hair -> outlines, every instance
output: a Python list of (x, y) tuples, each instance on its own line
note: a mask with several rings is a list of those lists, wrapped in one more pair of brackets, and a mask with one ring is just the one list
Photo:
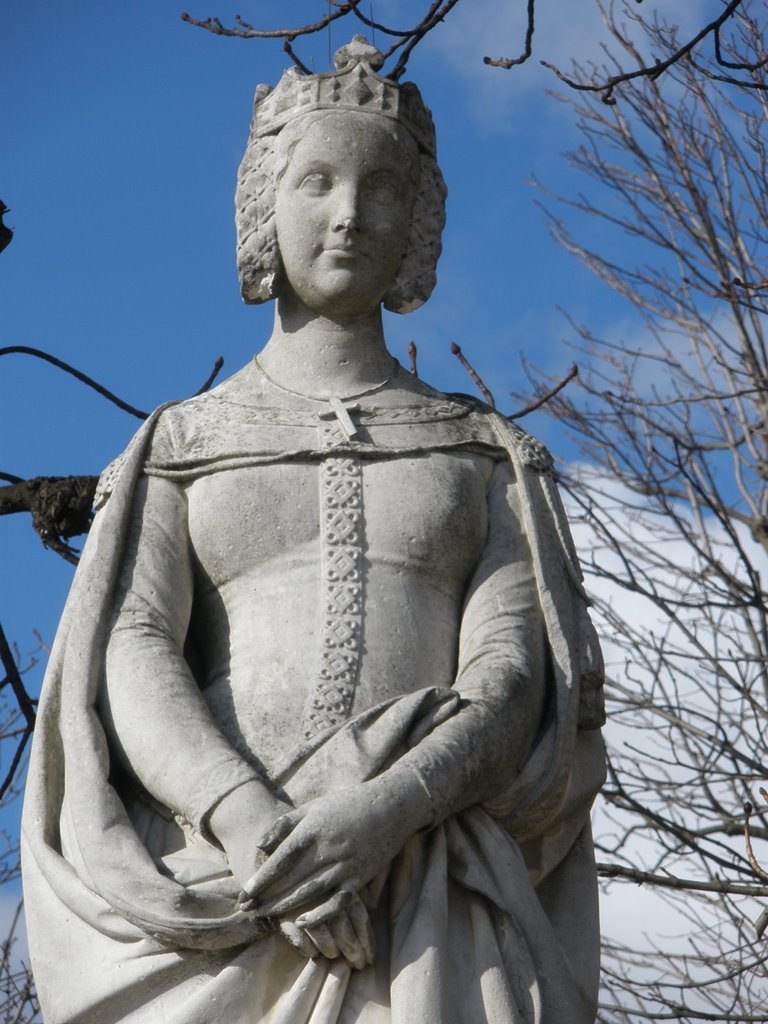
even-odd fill
[[(278, 245), (274, 213), (277, 187), (297, 144), (306, 132), (306, 118), (338, 117), (347, 112), (341, 111), (307, 113), (289, 123), (277, 134), (251, 137), (238, 171), (235, 199), (237, 239), (237, 261), (241, 292), (244, 302), (250, 304), (262, 303), (278, 296), (284, 284), (284, 271)], [(398, 313), (406, 313), (418, 308), (428, 299), (436, 283), (436, 266), (442, 249), (441, 236), (445, 221), (445, 201), (447, 190), (440, 170), (434, 157), (420, 149), (412, 134), (400, 123), (387, 119), (395, 136), (410, 158), (412, 178), (416, 188), (407, 249), (392, 285), (382, 301), (386, 309)], [(363, 116), (376, 116), (360, 111)]]

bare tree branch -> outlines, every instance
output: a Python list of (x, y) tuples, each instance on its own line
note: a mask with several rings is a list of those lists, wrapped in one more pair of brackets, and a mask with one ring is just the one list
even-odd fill
[[(602, 82), (585, 82), (566, 75), (551, 63), (541, 60), (541, 64), (556, 75), (558, 79), (572, 89), (585, 92), (602, 93), (602, 102), (611, 105), (616, 102), (613, 94), (616, 87), (639, 78), (647, 78), (654, 81), (689, 55), (705, 39), (710, 35), (714, 36), (716, 47), (719, 55), (720, 38), (719, 34), (722, 27), (734, 14), (741, 5), (744, 0), (731, 0), (719, 17), (708, 23), (687, 42), (676, 49), (664, 60), (657, 60), (651, 65), (643, 65), (635, 70), (614, 75)], [(757, 66), (762, 67), (765, 62), (759, 62)]]
[(495, 409), (495, 401), (492, 394), (485, 384), (482, 379), (463, 354), (462, 350), (457, 343), (452, 342), (450, 347), (452, 354), (456, 357), (483, 395), (486, 401), (490, 407)]
[[(25, 723), (9, 766), (0, 785), (0, 801), (4, 797), (14, 783), (28, 743), (34, 728), (36, 716), (34, 704), (23, 683), (19, 669), (3, 630), (0, 625), (0, 663), (5, 674), (0, 683), (0, 690), (9, 685)], [(6, 731), (6, 743), (10, 737)]]
[[(315, 21), (286, 28), (260, 29), (236, 14), (233, 26), (225, 26), (217, 16), (199, 20), (186, 13), (180, 14), (183, 21), (217, 35), (248, 39), (283, 39), (285, 50), (297, 66), (307, 73), (307, 66), (294, 51), (291, 45), (295, 39), (315, 34), (327, 28), (332, 22), (350, 15), (370, 28), (396, 40), (384, 53), (385, 61), (402, 49), (397, 63), (386, 76), (396, 81), (402, 76), (413, 49), (440, 24), (460, 0), (433, 0), (422, 18), (409, 29), (397, 28), (373, 19), (360, 9), (361, 0), (327, 0), (329, 10)], [(650, 64), (640, 61), (637, 69), (586, 83), (564, 73), (547, 61), (540, 62), (572, 89), (601, 93), (605, 103), (614, 103), (613, 92), (619, 85), (637, 78), (656, 79), (681, 61), (692, 57), (696, 50), (707, 38), (712, 37), (717, 65), (730, 70), (755, 71), (765, 66), (765, 60), (732, 62), (723, 56), (721, 34), (722, 27), (730, 21), (744, 0), (731, 0), (720, 15), (705, 25), (683, 45), (677, 48), (663, 60), (657, 60)], [(523, 49), (518, 57), (510, 58), (484, 56), (482, 61), (488, 66), (507, 70), (525, 63), (532, 57), (536, 16), (536, 0), (518, 0), (521, 6), (525, 3), (526, 27)]]
[(548, 389), (535, 400), (531, 402), (520, 411), (507, 415), (508, 419), (513, 420), (521, 418), (541, 408), (563, 390), (568, 384), (572, 380), (578, 375), (578, 364), (573, 364), (563, 379), (555, 385)]
[(209, 376), (200, 388), (195, 393), (195, 397), (206, 393), (211, 388), (222, 368), (224, 364), (224, 357), (218, 356), (215, 361), (211, 372)]
[(53, 365), (74, 377), (106, 398), (122, 410), (139, 419), (146, 419), (150, 414), (133, 406), (121, 399), (108, 389), (86, 374), (47, 352), (32, 347), (19, 345), (0, 348), (0, 357), (13, 354), (24, 354), (40, 359)]
[(408, 346), (408, 350), (410, 365), (410, 371), (413, 376), (418, 376), (417, 361), (417, 347), (414, 341), (411, 341)]
[(657, 874), (621, 865), (598, 863), (597, 868), (599, 876), (607, 879), (620, 878), (632, 881), (640, 885), (647, 884), (664, 888), (688, 891), (696, 891), (759, 897), (768, 897), (768, 885), (749, 885), (728, 881), (710, 881)]
[[(662, 922), (666, 904), (677, 923), (626, 941), (604, 943), (604, 1024), (630, 1024), (642, 1020), (768, 1020), (764, 996), (765, 945), (759, 938), (768, 926), (768, 804), (748, 809), (747, 833), (741, 835), (750, 788), (764, 784), (768, 768), (762, 756), (768, 737), (768, 292), (768, 201), (766, 193), (768, 98), (762, 82), (763, 26), (752, 16), (759, 4), (723, 5), (732, 18), (717, 55), (678, 60), (667, 68), (667, 90), (652, 73), (624, 77), (620, 105), (603, 105), (592, 68), (575, 72), (582, 91), (564, 97), (579, 117), (580, 143), (567, 158), (588, 183), (549, 217), (554, 237), (625, 302), (626, 341), (614, 330), (605, 336), (571, 319), (581, 387), (555, 393), (545, 409), (572, 431), (582, 457), (561, 472), (610, 669), (608, 686), (610, 774), (595, 832), (602, 878), (645, 884)], [(672, 27), (634, 14), (632, 34), (609, 13), (610, 67), (643, 68), (642, 51), (679, 55)], [(719, 80), (719, 58), (754, 76), (758, 89)], [(535, 382), (537, 390), (558, 383), (546, 378)]]
[(0, 682), (0, 689), (9, 684), (27, 725), (30, 729), (34, 728), (36, 717), (34, 703), (24, 687), (19, 670), (1, 625), (0, 628), (0, 660), (5, 676)]
[(13, 230), (3, 223), (3, 218), (6, 213), (10, 212), (8, 207), (0, 199), (0, 253), (11, 243), (13, 236)]
[(71, 538), (88, 532), (92, 521), (94, 496), (98, 480), (98, 476), (72, 476), (68, 477), (38, 477), (20, 481), (0, 488), (0, 516), (22, 512), (31, 512), (33, 527), (45, 545), (59, 554), (72, 564), (77, 564), (78, 557), (76, 551), (65, 542)]
[(237, 16), (236, 27), (225, 27), (218, 17), (209, 17), (203, 20), (198, 20), (185, 12), (180, 15), (181, 19), (187, 23), (217, 35), (241, 38), (280, 39), (292, 40), (300, 36), (312, 34), (321, 31), (334, 21), (347, 15), (357, 7), (362, 0), (349, 0), (349, 2), (339, 4), (336, 10), (330, 11), (316, 22), (289, 28), (267, 30), (257, 29)]
[(526, 33), (523, 52), (516, 58), (492, 58), (486, 55), (482, 61), (489, 66), (505, 69), (509, 69), (514, 66), (525, 63), (532, 55), (533, 40), (535, 29), (535, 4), (536, 0), (527, 0), (527, 22)]
[[(51, 364), (71, 375), (109, 400), (119, 408), (139, 419), (146, 419), (150, 414), (133, 406), (121, 399), (108, 389), (83, 372), (78, 370), (69, 364), (47, 352), (27, 346), (10, 346), (0, 348), (0, 357), (13, 354), (22, 354), (35, 357)], [(218, 357), (208, 378), (195, 394), (199, 395), (209, 390), (224, 364), (223, 357)]]

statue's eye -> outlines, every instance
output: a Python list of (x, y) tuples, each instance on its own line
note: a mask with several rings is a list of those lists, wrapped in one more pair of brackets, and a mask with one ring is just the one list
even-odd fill
[(331, 186), (330, 180), (326, 175), (319, 171), (313, 171), (304, 176), (300, 183), (299, 187), (302, 191), (312, 195), (317, 195), (326, 192)]
[(365, 190), (367, 197), (374, 201), (386, 203), (395, 201), (400, 198), (401, 190), (398, 183), (389, 178), (375, 178), (366, 183)]

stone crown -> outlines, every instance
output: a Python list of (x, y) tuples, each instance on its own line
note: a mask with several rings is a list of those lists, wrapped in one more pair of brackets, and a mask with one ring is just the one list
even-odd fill
[(435, 131), (430, 111), (424, 103), (417, 87), (412, 83), (399, 84), (375, 73), (382, 67), (384, 58), (379, 50), (369, 44), (364, 36), (356, 35), (351, 42), (337, 50), (334, 57), (335, 71), (310, 75), (303, 74), (297, 67), (287, 70), (274, 90), (267, 85), (257, 85), (251, 129), (251, 139), (277, 133), (290, 121), (309, 112), (342, 110), (374, 114), (398, 122), (408, 129), (425, 152), (435, 156)]

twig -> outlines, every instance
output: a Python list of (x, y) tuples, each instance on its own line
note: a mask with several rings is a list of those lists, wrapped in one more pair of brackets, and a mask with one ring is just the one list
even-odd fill
[(556, 385), (520, 411), (506, 416), (510, 420), (519, 419), (540, 408), (566, 387), (568, 383), (578, 375), (578, 364), (573, 364), (564, 378)]
[(451, 354), (455, 355), (461, 364), (468, 373), (485, 398), (487, 403), (491, 408), (495, 409), (495, 401), (491, 392), (463, 354), (459, 345), (452, 341), (451, 346)]
[(298, 67), (303, 73), (308, 75), (312, 73), (310, 70), (301, 60), (292, 48), (291, 43), (292, 37), (288, 37), (284, 40), (283, 47), (284, 51), (290, 58), (296, 67)]
[(15, 475), (2, 472), (0, 472), (0, 479), (12, 484), (15, 484), (23, 482), (23, 478)]
[(633, 881), (640, 885), (645, 884), (666, 888), (758, 897), (768, 897), (768, 885), (750, 885), (726, 881), (707, 881), (656, 874), (620, 865), (597, 863), (598, 876), (605, 878), (621, 878)]
[(0, 662), (5, 673), (5, 678), (0, 681), (0, 689), (9, 684), (25, 722), (25, 727), (4, 779), (0, 787), (0, 801), (12, 784), (25, 750), (34, 728), (36, 719), (36, 714), (33, 701), (25, 687), (17, 664), (1, 625), (0, 628)]
[(624, 72), (610, 77), (602, 83), (583, 83), (570, 78), (553, 65), (545, 61), (540, 61), (541, 65), (554, 73), (560, 81), (576, 91), (603, 92), (602, 101), (610, 106), (616, 103), (613, 93), (617, 85), (642, 77), (648, 78), (653, 81), (688, 54), (708, 35), (717, 34), (722, 26), (734, 13), (744, 0), (731, 0), (720, 16), (709, 23), (685, 44), (672, 53), (666, 60), (656, 62), (651, 66), (645, 66), (630, 72)]
[[(730, 287), (735, 288), (740, 288), (746, 291), (759, 291), (768, 289), (768, 279), (763, 279), (757, 282), (751, 283), (744, 282), (740, 277), (734, 277), (730, 283)], [(731, 290), (727, 282), (721, 282), (727, 293)]]
[(714, 48), (716, 60), (720, 66), (734, 70), (753, 72), (760, 69), (768, 64), (768, 57), (764, 58), (753, 63), (747, 63), (738, 61), (734, 62), (729, 61), (723, 56), (721, 46), (720, 26), (718, 26), (714, 33)]
[(211, 373), (202, 386), (195, 393), (195, 397), (205, 393), (209, 390), (218, 375), (224, 364), (224, 360), (222, 356), (219, 356), (215, 361)]
[[(632, 1006), (631, 1015), (654, 1021), (669, 1020), (678, 1022), (692, 1020), (710, 1021), (716, 1024), (764, 1024), (768, 1019), (768, 1015), (764, 1014), (755, 1015), (738, 1013), (731, 1014), (718, 1011), (712, 1012), (701, 1010), (696, 1010), (682, 1004), (667, 1003), (671, 1008), (667, 1013), (656, 1008), (645, 1010)], [(626, 1007), (609, 1004), (598, 1003), (598, 1009), (620, 1014), (613, 1019), (626, 1019)]]
[[(404, 71), (411, 53), (425, 35), (435, 27), (455, 7), (459, 0), (445, 0), (445, 3), (433, 2), (428, 10), (427, 14), (419, 25), (415, 27), (396, 64), (386, 77), (393, 81), (398, 81)], [(388, 56), (401, 46), (405, 40), (391, 46), (384, 57)]]
[[(33, 627), (32, 629), (32, 633), (38, 643), (39, 648), (47, 653), (46, 654), (50, 655), (51, 651), (50, 647), (43, 639), (39, 631)], [(37, 662), (34, 656), (35, 652), (33, 651), (30, 656), (33, 658), (33, 664)]]
[(12, 354), (25, 354), (38, 358), (51, 364), (71, 375), (96, 391), (124, 411), (140, 419), (146, 419), (149, 414), (127, 403), (92, 378), (67, 363), (44, 351), (27, 346), (9, 346), (0, 349), (0, 357)]
[(20, 709), (28, 726), (33, 729), (36, 720), (36, 716), (32, 701), (24, 686), (22, 679), (3, 629), (0, 624), (0, 661), (6, 674), (4, 679), (0, 683), (0, 689), (9, 683)]
[(56, 537), (51, 537), (44, 541), (44, 546), (58, 554), (66, 561), (73, 566), (77, 566), (79, 562), (79, 553), (75, 548)]
[(184, 22), (218, 35), (242, 38), (281, 38), (292, 40), (299, 36), (311, 34), (318, 32), (334, 21), (347, 15), (357, 7), (361, 0), (349, 0), (349, 2), (339, 4), (336, 11), (332, 11), (325, 15), (317, 22), (291, 28), (268, 30), (262, 30), (256, 29), (238, 16), (236, 20), (241, 28), (226, 28), (218, 18), (210, 17), (204, 20), (197, 20), (184, 11), (180, 16)]
[[(357, 7), (352, 12), (354, 16), (367, 26), (376, 31), (380, 31), (382, 34), (400, 37), (404, 37), (409, 36), (412, 30), (399, 30), (384, 25), (363, 14)], [(333, 6), (340, 6), (337, 2)]]
[(524, 48), (523, 52), (516, 58), (492, 58), (488, 56), (483, 57), (483, 61), (486, 65), (499, 68), (506, 69), (525, 63), (532, 56), (532, 46), (535, 27), (535, 4), (536, 0), (528, 0), (527, 7), (527, 25)]
[(418, 376), (417, 363), (417, 347), (414, 341), (411, 341), (408, 346), (408, 351), (410, 363), (410, 371), (413, 376)]
[[(310, 73), (291, 45), (296, 38), (320, 32), (333, 22), (350, 14), (370, 28), (397, 39), (384, 53), (385, 61), (402, 48), (399, 59), (387, 78), (398, 82), (413, 50), (429, 32), (440, 23), (461, 0), (433, 0), (421, 21), (411, 29), (394, 28), (375, 20), (358, 9), (363, 0), (328, 0), (329, 12), (317, 21), (298, 26), (275, 29), (258, 29), (239, 15), (235, 15), (234, 26), (226, 27), (218, 17), (196, 19), (186, 12), (179, 15), (183, 21), (216, 35), (240, 38), (283, 39), (285, 49), (293, 62), (306, 73)], [(720, 31), (744, 0), (731, 0), (723, 12), (665, 60), (635, 70), (614, 75), (601, 82), (582, 83), (574, 80), (546, 61), (539, 62), (554, 73), (563, 83), (576, 90), (602, 93), (603, 102), (615, 104), (613, 93), (617, 85), (635, 78), (644, 77), (654, 80), (683, 58), (690, 57), (696, 46), (709, 35), (713, 35), (716, 62), (723, 67), (754, 72), (768, 63), (768, 58), (749, 64), (729, 62), (722, 55)], [(524, 63), (532, 57), (535, 28), (535, 0), (526, 0), (527, 20), (523, 52), (517, 58), (482, 58), (486, 65), (506, 70)]]
[[(754, 811), (754, 806), (750, 801), (746, 801), (744, 805), (745, 818), (744, 829), (744, 836), (747, 856), (750, 866), (757, 876), (765, 881), (768, 881), (768, 872), (763, 869), (757, 860), (752, 847), (750, 831), (750, 820), (751, 816)], [(760, 790), (764, 793), (766, 791)]]
[(27, 726), (24, 730), (6, 774), (0, 786), (0, 802), (5, 795), (12, 784), (28, 742), (32, 734), (33, 730), (31, 726)]
[(13, 236), (13, 230), (3, 223), (3, 215), (9, 211), (9, 208), (0, 199), (0, 253), (11, 243)]
[[(0, 349), (0, 356), (14, 354), (24, 354), (33, 356), (47, 362), (68, 373), (100, 394), (121, 409), (138, 418), (143, 420), (148, 418), (149, 413), (134, 407), (120, 398), (86, 374), (45, 351), (27, 346), (9, 346)], [(224, 360), (221, 356), (216, 359), (211, 373), (202, 386), (195, 393), (195, 397), (209, 390), (224, 364)], [(21, 483), (23, 479), (10, 474), (0, 473), (0, 478), (5, 479), (12, 483)]]

